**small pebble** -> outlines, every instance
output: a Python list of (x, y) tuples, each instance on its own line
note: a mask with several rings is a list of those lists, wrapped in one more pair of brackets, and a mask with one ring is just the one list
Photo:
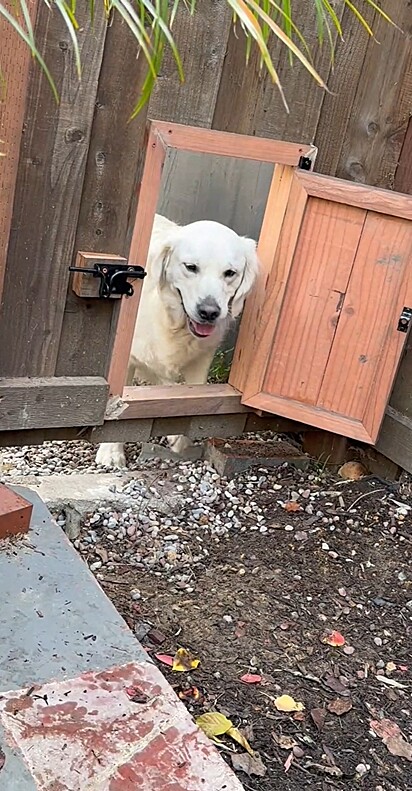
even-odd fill
[(354, 654), (355, 650), (355, 649), (353, 646), (349, 645), (344, 645), (343, 647), (343, 651), (346, 655), (350, 655)]

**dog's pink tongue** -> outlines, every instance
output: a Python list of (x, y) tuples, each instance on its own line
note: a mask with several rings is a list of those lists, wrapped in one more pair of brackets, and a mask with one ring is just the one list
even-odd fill
[(207, 324), (203, 324), (195, 322), (193, 322), (193, 324), (195, 331), (198, 335), (205, 336), (205, 337), (211, 335), (215, 329), (215, 325)]

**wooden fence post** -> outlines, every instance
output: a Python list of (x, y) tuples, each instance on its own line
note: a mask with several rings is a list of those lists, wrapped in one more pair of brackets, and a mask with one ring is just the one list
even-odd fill
[(0, 319), (0, 369), (3, 376), (26, 376), (53, 375), (55, 371), (69, 275), (68, 269), (72, 257), (99, 74), (107, 25), (103, 12), (96, 15), (92, 26), (87, 8), (79, 12), (79, 39), (83, 69), (81, 83), (76, 72), (71, 41), (60, 14), (42, 3), (37, 16), (35, 34), (41, 48), (45, 49), (45, 56), (60, 93), (60, 103), (56, 104), (49, 85), (37, 64), (33, 59), (25, 116), (25, 129), (18, 167), (15, 200), (4, 284), (3, 303)]
[[(0, 304), (3, 287), (16, 181), (27, 91), (29, 79), (29, 66), (31, 58), (29, 47), (17, 34), (4, 17), (0, 16), (1, 72), (0, 97)], [(37, 0), (28, 0), (28, 6), (31, 19), (34, 24), (37, 10)], [(14, 6), (10, 1), (11, 11)]]

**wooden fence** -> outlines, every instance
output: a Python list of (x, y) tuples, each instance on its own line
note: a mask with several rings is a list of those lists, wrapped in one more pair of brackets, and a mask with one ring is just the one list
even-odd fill
[[(0, 136), (10, 157), (0, 161), (0, 291), (4, 279), (0, 329), (0, 370), (3, 376), (105, 376), (113, 334), (109, 317), (119, 309), (111, 303), (99, 303), (92, 311), (68, 289), (68, 267), (78, 249), (127, 255), (141, 171), (146, 116), (143, 112), (134, 123), (126, 123), (144, 75), (144, 65), (136, 56), (134, 40), (119, 18), (108, 28), (97, 16), (91, 36), (87, 12), (82, 21), (81, 45), (84, 75), (78, 84), (70, 41), (58, 15), (41, 4), (36, 19), (36, 32), (60, 91), (61, 103), (57, 107), (42, 73), (30, 62), (26, 50), (17, 43), (16, 36), (0, 22), (0, 62), (10, 51), (7, 102), (0, 103)], [(409, 0), (386, 0), (385, 9), (405, 32), (403, 36), (376, 16), (371, 22), (380, 45), (366, 35), (349, 11), (341, 9), (346, 41), (339, 42), (332, 74), (327, 47), (318, 46), (314, 27), (303, 5), (298, 22), (315, 55), (315, 64), (328, 81), (330, 93), (322, 92), (297, 62), (291, 69), (286, 51), (275, 43), (272, 48), (291, 109), (287, 116), (277, 91), (254, 55), (247, 71), (244, 67), (244, 41), (234, 33), (226, 1), (202, 0), (193, 19), (183, 9), (176, 23), (175, 35), (183, 58), (186, 82), (180, 86), (172, 59), (168, 54), (147, 114), (153, 118), (303, 143), (314, 142), (319, 148), (316, 171), (412, 194), (412, 81), (411, 14)], [(223, 168), (210, 159), (179, 155), (168, 162), (160, 208), (171, 217), (187, 222), (199, 215), (226, 222), (240, 232), (257, 236), (270, 177), (270, 167), (248, 162), (239, 168), (236, 161), (228, 161)], [(407, 348), (378, 444), (381, 453), (412, 472), (412, 348)], [(36, 0), (30, 0), (31, 15), (36, 16)]]

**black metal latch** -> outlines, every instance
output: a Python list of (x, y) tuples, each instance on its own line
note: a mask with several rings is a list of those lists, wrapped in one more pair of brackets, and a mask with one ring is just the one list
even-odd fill
[(84, 274), (91, 274), (95, 277), (100, 279), (99, 296), (102, 298), (109, 298), (112, 296), (131, 296), (135, 293), (132, 284), (127, 281), (130, 279), (143, 279), (147, 274), (143, 267), (126, 263), (109, 263), (103, 262), (94, 264), (93, 268), (87, 268), (70, 266), (68, 271)]
[(397, 330), (400, 332), (407, 333), (409, 329), (412, 319), (412, 308), (408, 307), (404, 307), (398, 322)]
[(298, 167), (303, 170), (307, 171), (311, 171), (313, 164), (313, 162), (311, 158), (307, 156), (301, 156), (298, 163)]

